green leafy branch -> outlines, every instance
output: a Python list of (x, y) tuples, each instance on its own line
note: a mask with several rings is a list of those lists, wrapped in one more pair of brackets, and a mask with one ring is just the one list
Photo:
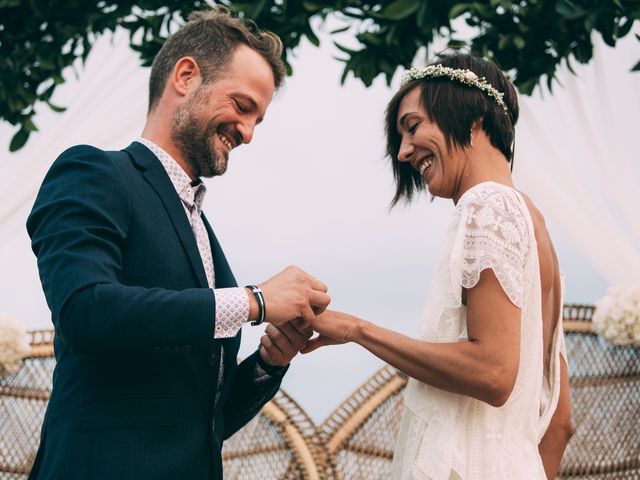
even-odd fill
[[(510, 74), (521, 93), (530, 94), (544, 80), (550, 89), (556, 79), (558, 67), (564, 63), (573, 72), (573, 62), (588, 63), (593, 55), (593, 33), (597, 32), (610, 47), (631, 31), (635, 21), (640, 19), (640, 0), (487, 0), (474, 2), (413, 0), (259, 0), (252, 1), (214, 0), (100, 0), (96, 2), (81, 0), (0, 0), (0, 118), (18, 128), (10, 143), (11, 152), (22, 148), (37, 127), (33, 121), (36, 105), (44, 103), (59, 113), (65, 107), (52, 104), (51, 99), (56, 87), (64, 82), (63, 72), (70, 67), (76, 69), (84, 63), (96, 39), (101, 35), (121, 27), (129, 31), (131, 48), (139, 54), (142, 65), (149, 66), (168, 35), (180, 26), (191, 12), (214, 3), (225, 4), (241, 17), (255, 20), (260, 26), (279, 34), (285, 46), (285, 60), (291, 74), (290, 55), (304, 38), (317, 47), (321, 44), (313, 26), (333, 13), (344, 25), (330, 33), (336, 37), (350, 34), (358, 42), (355, 48), (335, 42), (344, 63), (342, 83), (352, 74), (368, 87), (381, 74), (389, 85), (397, 69), (409, 67), (420, 48), (425, 48), (427, 55), (436, 37), (445, 38), (451, 46), (462, 47), (493, 59)], [(478, 32), (473, 39), (463, 38), (452, 24), (463, 20)], [(640, 70), (639, 62), (629, 68), (634, 71)]]

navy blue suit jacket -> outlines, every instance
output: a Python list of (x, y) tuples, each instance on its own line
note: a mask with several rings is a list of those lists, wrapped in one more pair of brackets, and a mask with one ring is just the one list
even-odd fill
[[(215, 296), (208, 287), (196, 242), (181, 202), (160, 161), (142, 144), (135, 142), (121, 152), (106, 152), (90, 146), (76, 146), (63, 153), (55, 162), (44, 180), (27, 223), (55, 330), (54, 348), (57, 363), (53, 378), (53, 388), (42, 429), (41, 442), (30, 478), (43, 480), (210, 479), (222, 479), (221, 442), (250, 420), (279, 388), (281, 374), (261, 382), (255, 381), (256, 352), (237, 366), (240, 336), (214, 342)], [(217, 289), (237, 285), (220, 245), (205, 218), (213, 254)], [(213, 409), (221, 346), (224, 345), (224, 379), (221, 397)]]

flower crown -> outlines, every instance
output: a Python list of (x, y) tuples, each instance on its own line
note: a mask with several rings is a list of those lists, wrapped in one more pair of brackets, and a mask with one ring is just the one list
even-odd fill
[(406, 71), (401, 78), (401, 88), (411, 81), (425, 78), (444, 77), (454, 80), (466, 85), (475, 87), (486, 93), (488, 96), (492, 97), (497, 104), (502, 107), (505, 113), (509, 113), (507, 107), (503, 99), (504, 93), (500, 92), (487, 81), (484, 77), (480, 77), (473, 71), (466, 69), (456, 69), (439, 64), (425, 66), (421, 68), (413, 67)]

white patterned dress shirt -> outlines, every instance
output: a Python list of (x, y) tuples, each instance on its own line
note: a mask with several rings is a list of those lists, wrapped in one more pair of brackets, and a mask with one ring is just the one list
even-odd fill
[(193, 181), (176, 161), (160, 147), (144, 137), (135, 140), (146, 146), (158, 158), (168, 175), (181, 200), (195, 237), (197, 245), (204, 267), (208, 284), (213, 290), (216, 300), (214, 339), (229, 338), (235, 336), (248, 319), (250, 309), (248, 295), (244, 288), (215, 288), (215, 274), (212, 253), (207, 232), (201, 216), (201, 207), (207, 189), (200, 179)]

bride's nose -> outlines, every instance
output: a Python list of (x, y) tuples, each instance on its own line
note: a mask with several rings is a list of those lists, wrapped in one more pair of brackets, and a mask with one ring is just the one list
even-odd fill
[(415, 146), (411, 142), (403, 140), (400, 146), (398, 157), (399, 162), (408, 162), (415, 151)]

